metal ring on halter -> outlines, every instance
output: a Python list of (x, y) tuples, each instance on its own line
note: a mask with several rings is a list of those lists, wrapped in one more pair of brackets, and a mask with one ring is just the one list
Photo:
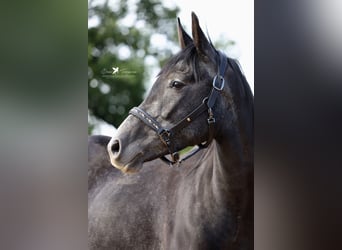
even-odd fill
[[(214, 88), (219, 91), (220, 91), (224, 88), (225, 82), (224, 78), (220, 75), (216, 75), (213, 80), (213, 88)], [(216, 85), (217, 82), (220, 82), (220, 85)]]

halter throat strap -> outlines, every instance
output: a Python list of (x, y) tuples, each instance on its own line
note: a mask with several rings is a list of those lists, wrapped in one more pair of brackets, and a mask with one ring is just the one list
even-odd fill
[[(129, 113), (137, 118), (157, 133), (160, 139), (166, 147), (167, 147), (172, 159), (170, 160), (164, 156), (161, 157), (162, 160), (167, 163), (171, 166), (177, 163), (179, 164), (185, 160), (189, 158), (198, 152), (202, 149), (210, 145), (214, 137), (215, 125), (216, 121), (213, 112), (213, 108), (220, 93), (223, 89), (225, 84), (224, 76), (227, 66), (227, 57), (221, 52), (217, 50), (218, 56), (218, 74), (214, 77), (211, 91), (208, 97), (204, 98), (201, 104), (189, 114), (177, 123), (171, 128), (165, 128), (154, 118), (146, 112), (139, 107), (135, 107), (130, 110)], [(207, 141), (199, 144), (192, 150), (181, 159), (180, 160), (179, 153), (175, 151), (174, 144), (172, 140), (173, 135), (181, 130), (186, 127), (205, 111), (209, 112), (208, 113), (208, 119), (207, 119), (209, 130), (209, 135)]]

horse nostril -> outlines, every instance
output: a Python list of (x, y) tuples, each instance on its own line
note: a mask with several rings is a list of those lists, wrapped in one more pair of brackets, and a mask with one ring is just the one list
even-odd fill
[(115, 154), (119, 152), (120, 148), (120, 144), (118, 140), (114, 140), (111, 146), (111, 151)]
[(107, 151), (109, 155), (110, 159), (110, 160), (112, 163), (117, 161), (120, 160), (120, 156), (122, 145), (120, 145), (121, 143), (119, 139), (113, 139), (108, 143), (107, 147)]

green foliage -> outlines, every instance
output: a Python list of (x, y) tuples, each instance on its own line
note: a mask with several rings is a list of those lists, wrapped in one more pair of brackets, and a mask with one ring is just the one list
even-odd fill
[[(104, 4), (93, 6), (90, 1), (88, 12), (88, 20), (95, 17), (99, 19), (99, 24), (88, 29), (88, 106), (90, 114), (107, 122), (117, 127), (127, 115), (130, 108), (139, 104), (145, 91), (144, 82), (146, 80), (148, 71), (146, 67), (145, 59), (149, 54), (161, 62), (171, 56), (171, 48), (162, 48), (151, 45), (151, 35), (156, 34), (166, 35), (166, 39), (171, 39), (176, 42), (176, 16), (179, 10), (178, 8), (171, 9), (164, 7), (160, 0), (137, 0), (135, 5), (136, 7), (134, 12), (131, 11), (132, 1), (118, 0), (116, 1), (106, 1)], [(134, 21), (127, 25), (127, 18)]]

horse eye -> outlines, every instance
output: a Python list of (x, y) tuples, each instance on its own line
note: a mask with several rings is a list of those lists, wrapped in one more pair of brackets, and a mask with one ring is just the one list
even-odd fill
[(172, 82), (171, 80), (170, 87), (173, 88), (179, 89), (181, 88), (185, 86), (186, 85), (182, 82), (177, 80), (173, 80)]

